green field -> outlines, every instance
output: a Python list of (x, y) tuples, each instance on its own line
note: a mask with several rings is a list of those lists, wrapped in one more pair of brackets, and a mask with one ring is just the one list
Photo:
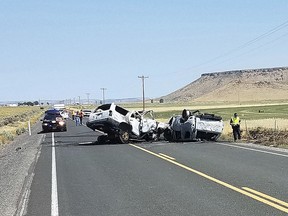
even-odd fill
[[(261, 106), (245, 107), (241, 107), (219, 108), (210, 108), (200, 109), (200, 112), (205, 113), (212, 113), (216, 115), (222, 116), (223, 120), (225, 121), (230, 119), (232, 115), (236, 112), (241, 118), (242, 119), (251, 120), (264, 119), (271, 118), (288, 119), (288, 105), (284, 104), (286, 105), (271, 105)], [(163, 119), (167, 119), (171, 116), (175, 114), (181, 114), (180, 110), (172, 110), (170, 111), (163, 111), (155, 112), (155, 114), (156, 118)]]
[[(168, 122), (171, 116), (176, 115), (181, 115), (183, 108), (192, 111), (198, 110), (202, 113), (211, 113), (222, 117), (225, 125), (222, 138), (228, 140), (231, 138), (231, 129), (229, 123), (231, 116), (236, 112), (238, 113), (242, 121), (242, 126), (243, 134), (247, 134), (255, 131), (259, 131), (259, 127), (276, 131), (288, 131), (288, 103), (284, 103), (256, 104), (250, 103), (238, 105), (240, 104), (211, 103), (191, 103), (173, 104), (145, 103), (145, 110), (153, 110), (156, 120), (163, 122)], [(0, 144), (14, 139), (15, 136), (27, 130), (27, 122), (29, 119), (33, 123), (39, 120), (40, 116), (45, 112), (38, 107), (0, 107)], [(142, 103), (131, 103), (127, 104), (117, 104), (129, 110), (143, 110)], [(73, 109), (83, 109), (84, 107), (78, 106)], [(95, 109), (97, 106), (91, 106), (90, 109)], [(277, 140), (284, 140), (278, 136)], [(281, 141), (282, 145), (284, 141)]]
[[(232, 115), (236, 112), (242, 119), (251, 120), (268, 119), (272, 118), (283, 119), (288, 119), (288, 104), (268, 104), (264, 105), (258, 104), (246, 104), (242, 105), (232, 104), (209, 104), (204, 104), (159, 104), (148, 104), (144, 106), (146, 110), (150, 109), (154, 110), (155, 115), (156, 119), (167, 120), (174, 115), (180, 115), (183, 109), (187, 109), (191, 111), (198, 110), (202, 113), (212, 113), (216, 115), (222, 116), (223, 120), (226, 121), (230, 119)], [(142, 110), (142, 103), (138, 103), (136, 104), (127, 104), (119, 105), (131, 110), (131, 109), (138, 110)]]
[[(168, 122), (171, 116), (176, 115), (181, 115), (181, 113), (184, 108), (192, 111), (198, 110), (202, 113), (210, 113), (221, 116), (224, 122), (224, 129), (222, 134), (220, 140), (232, 141), (232, 130), (229, 122), (232, 115), (236, 112), (238, 113), (241, 119), (242, 142), (253, 142), (258, 144), (271, 146), (271, 145), (284, 148), (288, 148), (288, 103), (273, 103), (267, 104), (263, 103), (259, 104), (248, 103), (239, 105), (230, 103), (225, 104), (221, 103), (183, 104), (146, 104), (146, 110), (150, 109), (154, 110), (155, 118), (159, 121)], [(142, 110), (142, 103), (135, 104), (122, 105), (128, 109)]]

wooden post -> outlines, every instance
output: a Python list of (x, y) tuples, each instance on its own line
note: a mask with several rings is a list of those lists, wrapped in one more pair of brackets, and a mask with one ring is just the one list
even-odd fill
[(31, 123), (29, 119), (28, 124), (28, 128), (29, 136), (31, 136)]
[(246, 118), (245, 120), (245, 127), (246, 129), (247, 141), (250, 141), (250, 136), (247, 125)]
[(273, 141), (273, 146), (276, 146), (276, 140), (275, 139), (276, 135), (277, 123), (275, 118), (274, 120), (274, 128)]

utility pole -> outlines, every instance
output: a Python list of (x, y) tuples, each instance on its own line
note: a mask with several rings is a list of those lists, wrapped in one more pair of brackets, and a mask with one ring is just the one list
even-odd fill
[(81, 101), (80, 96), (78, 96), (79, 102), (79, 106), (80, 104), (80, 99)]
[(86, 93), (88, 101), (87, 103), (88, 103), (89, 106), (89, 97), (90, 93)]
[(144, 80), (147, 78), (150, 78), (147, 76), (146, 78), (143, 74), (142, 76), (139, 76), (137, 77), (142, 79), (142, 91), (143, 105), (143, 111), (145, 111), (145, 89)]
[(102, 96), (103, 100), (102, 98), (102, 104), (105, 104), (105, 90), (107, 90), (107, 88), (100, 88), (102, 91)]

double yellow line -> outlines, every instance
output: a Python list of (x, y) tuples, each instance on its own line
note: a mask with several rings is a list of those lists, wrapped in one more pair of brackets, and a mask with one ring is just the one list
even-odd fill
[(159, 154), (155, 153), (141, 147), (132, 144), (129, 145), (132, 146), (143, 151), (162, 159), (167, 161), (175, 165), (194, 173), (207, 179), (223, 186), (230, 189), (247, 196), (258, 201), (275, 208), (286, 213), (288, 213), (288, 203), (265, 194), (254, 190), (247, 187), (238, 188), (232, 185), (217, 179), (208, 175), (204, 173), (191, 168), (185, 165), (181, 164), (171, 157), (161, 153)]

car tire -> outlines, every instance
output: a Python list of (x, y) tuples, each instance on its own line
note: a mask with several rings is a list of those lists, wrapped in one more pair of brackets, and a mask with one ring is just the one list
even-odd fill
[(62, 132), (67, 131), (67, 129), (65, 128), (61, 128), (56, 130)]
[(172, 134), (171, 130), (167, 128), (167, 129), (164, 130), (164, 136), (165, 140), (170, 142), (171, 140), (172, 142), (173, 137), (172, 139)]
[(119, 133), (119, 141), (123, 144), (127, 144), (129, 142), (130, 136), (128, 131), (120, 130)]

